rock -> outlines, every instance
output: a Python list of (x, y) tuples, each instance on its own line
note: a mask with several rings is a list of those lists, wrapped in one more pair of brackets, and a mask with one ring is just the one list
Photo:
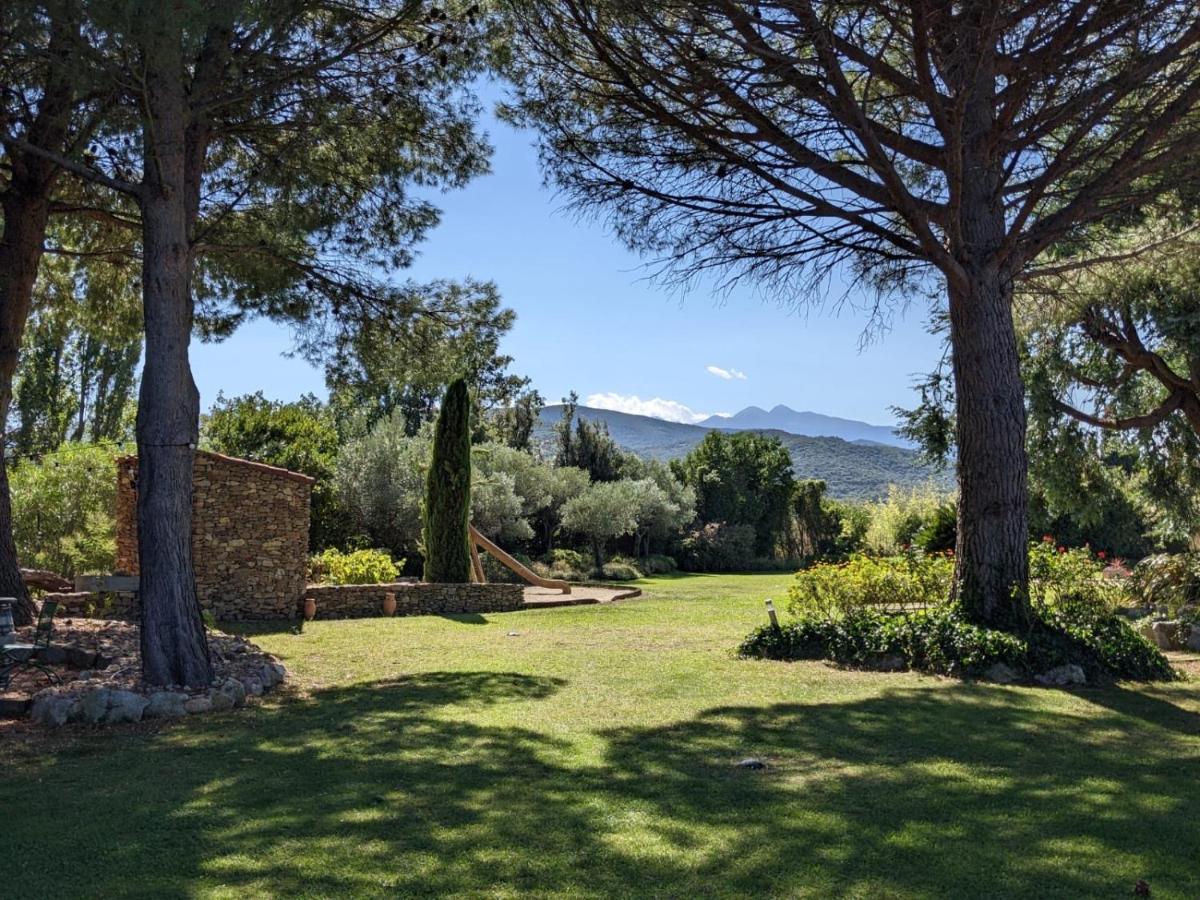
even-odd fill
[[(97, 665), (96, 656), (95, 652), (78, 647), (73, 646), (66, 648), (66, 663), (70, 668), (77, 669), (90, 669)], [(109, 664), (109, 660), (102, 660), (99, 667), (103, 668)]]
[(231, 699), (234, 708), (239, 708), (245, 705), (247, 693), (246, 689), (243, 683), (236, 678), (229, 678), (219, 687), (219, 692), (227, 696)]
[(159, 691), (150, 696), (146, 707), (143, 713), (143, 718), (175, 718), (187, 715), (186, 704), (189, 698), (187, 694), (173, 691)]
[(199, 697), (194, 697), (184, 702), (183, 706), (186, 713), (191, 714), (202, 714), (212, 711), (214, 707), (212, 701), (209, 697), (201, 696)]
[(736, 767), (744, 769), (757, 770), (763, 770), (767, 768), (766, 762), (758, 758), (745, 758), (737, 763)]
[(1160, 649), (1169, 650), (1181, 649), (1182, 645), (1181, 638), (1181, 622), (1169, 620), (1154, 622), (1150, 627), (1150, 638)]
[(234, 702), (231, 696), (219, 690), (212, 690), (209, 695), (210, 707), (213, 712), (224, 712), (234, 709)]
[(1200, 652), (1200, 625), (1191, 625), (1189, 634), (1186, 643), (1186, 648), (1193, 651)]
[(9, 718), (23, 718), (29, 710), (32, 701), (25, 698), (4, 698), (0, 697), (0, 719)]
[(90, 724), (95, 724), (103, 720), (108, 711), (111, 690), (107, 688), (97, 688), (85, 692), (80, 699), (78, 715), (79, 720)]
[(1086, 676), (1082, 668), (1076, 664), (1067, 664), (1050, 670), (1045, 673), (1035, 676), (1035, 681), (1046, 686), (1064, 686), (1074, 684), (1086, 684)]
[(277, 665), (270, 663), (264, 663), (261, 667), (258, 674), (258, 679), (263, 686), (265, 692), (277, 685), (282, 680), (281, 676), (277, 670)]
[(149, 702), (145, 696), (128, 690), (111, 690), (109, 696), (110, 704), (104, 721), (111, 724), (141, 721), (144, 712)]
[(264, 692), (264, 687), (261, 681), (256, 678), (249, 678), (244, 682), (246, 694), (255, 697), (261, 696)]
[(40, 651), (37, 658), (39, 662), (51, 666), (61, 666), (67, 663), (68, 659), (68, 654), (65, 648), (57, 646), (50, 646)]
[(983, 676), (987, 681), (999, 684), (1012, 684), (1019, 680), (1017, 673), (1010, 667), (1006, 664), (1002, 662), (995, 662), (984, 671)]
[(52, 690), (45, 690), (34, 696), (31, 711), (31, 719), (40, 724), (51, 727), (59, 727), (67, 723), (78, 713), (79, 703), (74, 695), (58, 693)]

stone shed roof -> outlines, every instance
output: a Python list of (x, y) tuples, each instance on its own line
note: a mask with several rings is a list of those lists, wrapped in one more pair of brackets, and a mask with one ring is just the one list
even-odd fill
[[(311, 484), (315, 482), (315, 478), (297, 472), (263, 463), (204, 450), (195, 450), (196, 455), (222, 462), (252, 469), (268, 474), (304, 483)], [(120, 457), (120, 461), (136, 461), (137, 455)]]

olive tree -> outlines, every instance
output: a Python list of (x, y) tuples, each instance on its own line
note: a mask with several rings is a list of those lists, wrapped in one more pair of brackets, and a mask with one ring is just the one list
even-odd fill
[(593, 482), (581, 494), (566, 502), (562, 509), (562, 527), (587, 538), (592, 548), (596, 570), (602, 569), (604, 560), (604, 550), (609, 540), (633, 533), (637, 526), (637, 490), (633, 483), (628, 481)]

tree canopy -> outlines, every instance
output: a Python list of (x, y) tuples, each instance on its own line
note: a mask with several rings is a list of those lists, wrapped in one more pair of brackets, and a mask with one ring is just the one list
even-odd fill
[(685, 484), (695, 491), (697, 517), (703, 522), (718, 522), (754, 528), (756, 555), (767, 556), (772, 554), (777, 540), (787, 527), (794, 488), (793, 472), (789, 455), (779, 439), (751, 432), (737, 432), (729, 434), (714, 430), (682, 460), (671, 462), (672, 472)]
[(712, 271), (727, 286), (747, 277), (789, 302), (821, 296), (839, 263), (876, 290), (878, 316), (895, 294), (942, 293), (951, 342), (959, 487), (955, 597), (975, 622), (1012, 628), (1028, 627), (1026, 410), (1011, 308), (1013, 284), (1036, 272), (1042, 253), (1090, 224), (1152, 202), (1164, 190), (1162, 175), (1182, 170), (1200, 143), (1195, 107), (1200, 98), (1200, 9), (1185, 0), (1103, 4), (1041, 0), (1022, 4), (846, 2), (508, 0), (504, 5), (515, 36), (513, 118), (538, 127), (547, 175), (583, 210), (604, 218), (626, 242), (684, 281)]

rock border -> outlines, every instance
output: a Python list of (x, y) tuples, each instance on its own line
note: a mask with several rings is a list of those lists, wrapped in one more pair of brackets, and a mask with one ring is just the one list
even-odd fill
[(78, 687), (79, 681), (43, 689), (31, 697), (29, 715), (32, 721), (52, 728), (75, 723), (95, 725), (134, 723), (149, 719), (170, 719), (211, 712), (222, 712), (246, 706), (247, 698), (262, 696), (280, 685), (287, 677), (286, 668), (274, 660), (263, 663), (256, 676), (243, 679), (228, 677), (217, 682), (206, 691), (192, 692), (165, 689), (146, 693), (127, 689), (102, 686)]
[[(243, 636), (208, 628), (207, 635), (214, 676), (213, 682), (201, 688), (146, 684), (141, 675), (139, 627), (130, 623), (73, 616), (55, 624), (54, 644), (39, 656), (68, 681), (50, 686), (33, 682), (7, 695), (1, 714), (54, 728), (69, 724), (102, 725), (133, 723), (151, 719), (168, 719), (235, 709), (246, 705), (248, 698), (261, 696), (277, 688), (287, 677), (287, 669), (273, 656)], [(18, 629), (18, 636), (28, 642), (32, 628)]]

